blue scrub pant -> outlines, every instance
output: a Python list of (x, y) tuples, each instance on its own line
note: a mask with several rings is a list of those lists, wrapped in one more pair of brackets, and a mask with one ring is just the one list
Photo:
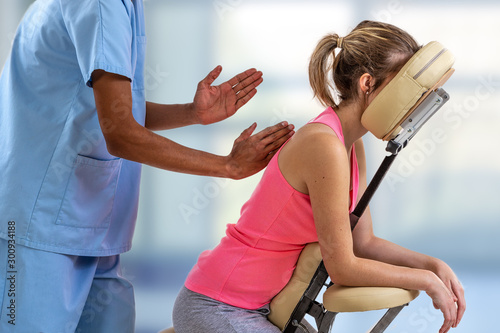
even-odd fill
[(0, 239), (0, 328), (0, 332), (73, 333), (108, 333), (112, 332), (133, 333), (135, 324), (135, 311), (133, 287), (130, 282), (121, 276), (119, 256), (99, 257), (88, 257), (65, 255), (37, 250), (17, 245), (9, 248), (8, 240)]

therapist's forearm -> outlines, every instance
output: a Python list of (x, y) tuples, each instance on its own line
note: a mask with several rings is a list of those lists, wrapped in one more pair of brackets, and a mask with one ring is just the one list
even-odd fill
[[(237, 174), (232, 173), (231, 164), (226, 157), (219, 156), (185, 147), (154, 133), (150, 130), (140, 125), (134, 118), (132, 111), (132, 96), (130, 82), (128, 78), (118, 75), (98, 70), (93, 73), (93, 89), (99, 121), (101, 126), (109, 153), (115, 156), (167, 170), (200, 175), (236, 178)], [(166, 118), (175, 119), (183, 118), (172, 116), (182, 112), (178, 108), (168, 108), (166, 113), (172, 115)], [(148, 104), (154, 108), (158, 105)], [(181, 123), (180, 119), (177, 124)]]
[(135, 122), (128, 122), (126, 130), (115, 134), (106, 140), (108, 151), (115, 156), (167, 170), (197, 175), (220, 177), (237, 178), (232, 171), (228, 158), (189, 148), (154, 133)]
[(195, 114), (193, 103), (167, 105), (163, 104), (159, 104), (151, 102), (146, 102), (146, 114), (145, 127), (150, 130), (154, 131), (165, 130), (187, 126), (200, 123)]

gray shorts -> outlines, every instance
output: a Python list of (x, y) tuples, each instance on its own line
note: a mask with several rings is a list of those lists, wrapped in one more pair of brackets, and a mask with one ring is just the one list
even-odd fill
[[(191, 291), (183, 286), (176, 300), (173, 311), (173, 322), (176, 333), (204, 333), (208, 332), (215, 333), (281, 333), (280, 329), (267, 320), (267, 316), (269, 313), (269, 305), (255, 310), (250, 310), (236, 307), (220, 302), (201, 294)], [(296, 333), (316, 333), (316, 331), (310, 324), (303, 320), (304, 328), (299, 328)]]

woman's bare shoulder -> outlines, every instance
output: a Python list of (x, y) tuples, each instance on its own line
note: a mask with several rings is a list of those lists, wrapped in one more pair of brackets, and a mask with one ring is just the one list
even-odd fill
[(345, 146), (335, 133), (329, 126), (319, 123), (309, 123), (298, 130), (290, 140), (283, 148), (278, 157), (278, 164), (283, 175), (289, 184), (297, 190), (303, 193), (308, 193), (307, 187), (305, 181), (306, 176), (310, 175), (323, 168), (336, 167), (348, 167), (348, 159)]
[(297, 131), (290, 141), (290, 145), (288, 149), (295, 154), (304, 154), (308, 155), (312, 153), (318, 153), (322, 154), (327, 153), (338, 153), (345, 154), (345, 147), (344, 145), (332, 128), (327, 125), (320, 123), (308, 123)]

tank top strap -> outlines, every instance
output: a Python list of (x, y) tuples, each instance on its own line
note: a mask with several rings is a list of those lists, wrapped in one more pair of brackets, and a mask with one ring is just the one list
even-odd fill
[(332, 129), (336, 134), (338, 136), (342, 143), (344, 143), (344, 138), (341, 124), (340, 120), (335, 112), (332, 107), (329, 107), (319, 115), (308, 122), (311, 123), (322, 123), (332, 128)]

